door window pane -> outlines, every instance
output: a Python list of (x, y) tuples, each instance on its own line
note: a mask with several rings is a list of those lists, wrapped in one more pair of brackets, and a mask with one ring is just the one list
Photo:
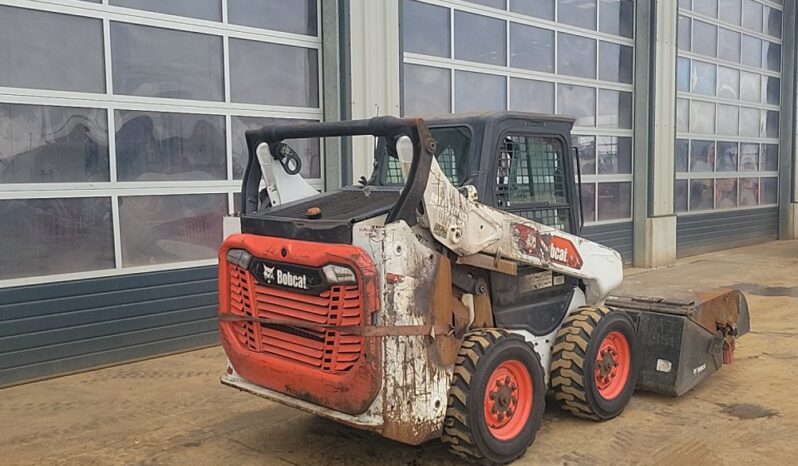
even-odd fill
[(777, 44), (765, 41), (763, 43), (763, 57), (764, 61), (762, 67), (771, 71), (781, 71), (781, 46)]
[(554, 20), (554, 4), (555, 0), (509, 0), (509, 5), (510, 11), (536, 17), (549, 20)]
[(626, 92), (601, 89), (599, 93), (598, 118), (598, 127), (625, 128), (632, 129), (632, 93)]
[(221, 0), (170, 0), (166, 1), (162, 0), (110, 0), (111, 5), (135, 9), (182, 16), (214, 21), (221, 21)]
[(760, 148), (759, 144), (747, 143), (742, 143), (740, 147), (740, 171), (745, 171), (747, 172), (759, 170), (759, 152)]
[(450, 57), (450, 9), (420, 2), (413, 0), (405, 0), (402, 5), (403, 9), (402, 36), (404, 51), (442, 57)]
[(710, 172), (714, 171), (715, 163), (715, 143), (711, 141), (692, 140), (691, 142), (690, 167), (690, 172)]
[(742, 26), (753, 31), (762, 32), (763, 18), (763, 5), (753, 0), (742, 0)]
[(691, 51), (691, 19), (688, 17), (680, 15), (678, 18), (677, 37), (678, 50)]
[(598, 217), (598, 221), (607, 220), (622, 219), (631, 217), (631, 183), (627, 182), (615, 182), (611, 183), (599, 183), (597, 191)]
[(678, 8), (689, 10), (692, 8), (692, 0), (678, 0)]
[(777, 204), (778, 198), (778, 178), (772, 177), (767, 178), (761, 178), (761, 205), (770, 205)]
[(596, 78), (596, 40), (559, 32), (558, 37), (558, 73), (573, 76), (588, 78)]
[(762, 66), (762, 42), (760, 39), (745, 35), (743, 35), (741, 44), (741, 63), (744, 65), (759, 68)]
[(511, 23), (510, 32), (510, 65), (513, 67), (545, 72), (554, 73), (554, 31), (513, 23)]
[(465, 12), (455, 11), (455, 58), (465, 60), (497, 65), (506, 65), (506, 22), (501, 20)]
[(741, 25), (741, 0), (719, 0), (719, 19), (737, 25)]
[(714, 204), (714, 198), (713, 179), (699, 179), (690, 181), (690, 211), (711, 210)]
[(222, 239), (222, 217), (228, 213), (227, 194), (199, 194), (195, 195), (130, 196), (119, 197), (119, 210), (121, 233), (122, 261), (124, 267), (139, 266), (195, 260), (214, 259)]
[(761, 125), (760, 116), (760, 110), (758, 109), (742, 107), (740, 113), (740, 132), (741, 136), (754, 137), (760, 137), (760, 129)]
[(694, 93), (712, 96), (715, 96), (716, 74), (716, 65), (695, 60), (693, 60), (692, 63), (691, 84), (692, 92)]
[(599, 31), (607, 33), (632, 38), (634, 26), (634, 4), (633, 0), (601, 0), (599, 27)]
[(0, 6), (0, 80), (0, 86), (100, 93), (105, 92), (105, 82), (102, 20), (5, 6)]
[(66, 199), (0, 200), (0, 218), (5, 219), (0, 224), (0, 279), (7, 279), (115, 268), (110, 198), (71, 198)]
[(318, 19), (317, 0), (227, 0), (228, 16), (229, 23), (246, 26), (292, 33), (316, 36)]
[(630, 47), (601, 41), (600, 46), (599, 73), (599, 79), (607, 81), (611, 81), (632, 84), (633, 68), (633, 49)]
[(558, 0), (558, 20), (563, 23), (594, 30), (596, 29), (596, 12), (597, 14), (596, 0)]
[(675, 200), (675, 212), (686, 212), (688, 209), (688, 193), (687, 195), (688, 180), (676, 180), (675, 183), (674, 196)]
[(740, 36), (739, 32), (731, 31), (720, 27), (719, 33), (718, 50), (718, 58), (736, 63), (740, 63)]
[(222, 38), (217, 36), (112, 22), (111, 26), (112, 60), (114, 93), (129, 95), (219, 101), (223, 100), (222, 45)]
[(780, 105), (780, 79), (773, 77), (763, 77), (766, 81), (766, 103), (772, 105)]
[(678, 57), (677, 60), (677, 90), (683, 92), (690, 92), (690, 75), (691, 71), (690, 66), (690, 61), (688, 58)]
[(594, 222), (596, 219), (595, 215), (596, 189), (596, 183), (582, 183), (580, 191), (582, 214), (585, 222)]
[(782, 38), (782, 12), (774, 8), (765, 6), (765, 12), (764, 33), (776, 38)]
[(744, 101), (755, 102), (760, 102), (761, 98), (761, 75), (755, 73), (751, 73), (744, 71), (740, 71), (740, 99)]
[(502, 76), (489, 75), (485, 74), (461, 71), (456, 71), (455, 78), (455, 111), (460, 112), (472, 112), (496, 110), (506, 110), (506, 78)]
[(106, 110), (97, 109), (11, 104), (0, 104), (0, 183), (98, 182), (109, 182), (108, 135)]
[(717, 133), (723, 135), (738, 136), (739, 108), (736, 106), (717, 104)]
[[(242, 179), (248, 160), (248, 151), (245, 136), (245, 132), (249, 130), (258, 129), (279, 124), (292, 123), (310, 123), (314, 120), (304, 120), (277, 118), (232, 116), (231, 121), (232, 137), (233, 179)], [(300, 175), (307, 179), (320, 178), (321, 155), (319, 138), (309, 139), (284, 140), (298, 155), (302, 161)]]
[(675, 142), (675, 171), (678, 173), (683, 173), (688, 171), (689, 147), (689, 141), (685, 139), (677, 139)]
[(718, 66), (718, 97), (723, 97), (737, 100), (739, 95), (739, 88), (740, 82), (739, 71), (735, 69)]
[(223, 116), (211, 115), (185, 114), (116, 110), (115, 115), (116, 134), (117, 176), (120, 181), (226, 180), (225, 141), (225, 125)]
[(558, 100), (558, 114), (576, 117), (576, 126), (595, 126), (596, 122), (596, 90), (593, 88), (564, 84), (557, 84)]
[(711, 57), (717, 57), (717, 27), (703, 21), (693, 20), (693, 52)]
[(232, 102), (257, 104), (278, 105), (315, 108), (319, 106), (319, 94), (318, 51), (313, 49), (230, 38), (230, 93)]
[(597, 154), (598, 174), (627, 174), (631, 173), (632, 165), (632, 139), (629, 137), (597, 137)]
[(408, 116), (422, 116), (451, 113), (451, 75), (450, 70), (419, 65), (403, 64), (404, 114)]
[(676, 99), (676, 131), (683, 133), (690, 131), (690, 101), (686, 99)]
[(596, 136), (575, 136), (572, 140), (572, 145), (578, 149), (579, 154), (580, 170), (582, 175), (592, 175), (596, 174)]
[(737, 178), (719, 178), (715, 180), (715, 209), (723, 209), (736, 208), (737, 206), (738, 195), (737, 190)]
[(717, 142), (717, 160), (716, 171), (721, 172), (734, 172), (738, 170), (738, 144), (734, 142)]
[(779, 138), (779, 111), (762, 111), (762, 115), (766, 118), (765, 123), (765, 132), (764, 136), (768, 138)]
[(760, 167), (762, 171), (778, 171), (778, 158), (779, 146), (776, 144), (762, 144), (762, 162)]
[(718, 4), (718, 0), (699, 0), (694, 2), (693, 9), (694, 12), (706, 15), (714, 18), (717, 17)]
[(739, 202), (739, 207), (751, 207), (759, 205), (759, 178), (740, 178), (739, 182), (740, 184), (739, 193), (740, 197)]
[(554, 114), (554, 100), (555, 94), (554, 87), (554, 83), (548, 82), (515, 78), (510, 78), (510, 110), (550, 114)]
[(697, 101), (693, 100), (690, 105), (690, 130), (695, 133), (714, 134), (715, 130), (715, 104), (711, 103)]

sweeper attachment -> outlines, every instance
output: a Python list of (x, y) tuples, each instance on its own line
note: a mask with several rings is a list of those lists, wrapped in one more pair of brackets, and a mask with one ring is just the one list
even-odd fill
[[(541, 423), (547, 391), (567, 411), (585, 419), (604, 420), (620, 415), (636, 388), (679, 396), (733, 359), (736, 339), (750, 328), (745, 298), (736, 290), (719, 290), (657, 297), (609, 296), (623, 279), (622, 259), (616, 251), (582, 238), (578, 173), (571, 147), (571, 118), (505, 112), (422, 119), (375, 118), (370, 120), (274, 126), (246, 133), (250, 158), (243, 183), (240, 214), (224, 220), (229, 233), (219, 251), (219, 314), (222, 344), (230, 362), (222, 383), (412, 445), (440, 437), (456, 455), (486, 463), (507, 463), (521, 456), (532, 442)], [(301, 161), (286, 139), (376, 136), (375, 165), (371, 178), (337, 192), (319, 194), (299, 176)]]

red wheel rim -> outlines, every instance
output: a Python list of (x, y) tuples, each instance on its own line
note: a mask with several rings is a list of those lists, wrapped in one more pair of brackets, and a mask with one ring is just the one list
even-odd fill
[(619, 396), (625, 387), (629, 376), (631, 361), (631, 353), (629, 344), (624, 334), (619, 331), (613, 331), (606, 336), (601, 343), (596, 358), (595, 382), (599, 393), (605, 400), (612, 400)]
[(500, 364), (489, 377), (483, 402), (484, 416), (488, 430), (496, 439), (504, 441), (511, 440), (521, 433), (531, 414), (531, 409), (533, 401), (533, 386), (531, 377), (525, 365), (517, 360), (509, 360)]

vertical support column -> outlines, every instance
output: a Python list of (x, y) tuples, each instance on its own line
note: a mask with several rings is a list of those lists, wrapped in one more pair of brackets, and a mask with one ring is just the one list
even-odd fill
[(640, 267), (654, 267), (672, 264), (676, 258), (676, 216), (674, 210), (674, 150), (675, 140), (677, 25), (678, 11), (677, 2), (672, 0), (654, 0), (650, 2), (636, 2), (636, 68), (635, 91), (636, 98), (635, 117), (635, 155), (634, 186), (635, 201), (634, 216), (634, 265)]
[[(399, 0), (350, 0), (351, 87), (351, 118), (358, 119), (387, 115), (400, 116), (400, 91), (399, 79), (400, 67), (399, 26)], [(361, 176), (369, 176), (372, 171), (374, 144), (367, 138), (357, 138), (352, 141), (352, 179), (356, 180)]]
[[(339, 0), (321, 0), (321, 5), (322, 71), (321, 75), (324, 100), (323, 98), (324, 121), (341, 121), (341, 64), (340, 47), (341, 39), (339, 5)], [(339, 138), (327, 138), (323, 139), (324, 147), (324, 191), (333, 191), (339, 189), (342, 185), (342, 153), (341, 142)]]
[(796, 124), (796, 116), (798, 112), (798, 99), (796, 95), (798, 75), (798, 47), (796, 43), (796, 29), (798, 22), (796, 11), (796, 2), (784, 2), (783, 19), (782, 64), (780, 126), (779, 189), (779, 239), (798, 239), (798, 143), (798, 128)]

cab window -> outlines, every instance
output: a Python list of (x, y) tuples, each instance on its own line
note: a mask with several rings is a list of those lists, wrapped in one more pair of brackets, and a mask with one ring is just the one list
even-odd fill
[[(468, 177), (468, 159), (470, 154), (471, 140), (471, 134), (469, 129), (465, 127), (440, 127), (429, 129), (437, 142), (435, 156), (442, 170), (449, 180), (456, 186), (461, 185)], [(395, 158), (383, 153), (378, 155), (388, 163), (381, 163), (380, 185), (403, 185), (405, 181), (400, 168), (400, 162)]]
[(552, 227), (570, 232), (570, 207), (568, 203), (568, 191), (565, 161), (564, 146), (560, 140), (552, 137), (536, 136), (508, 135), (500, 145), (497, 163), (496, 182), (497, 205), (501, 208)]

